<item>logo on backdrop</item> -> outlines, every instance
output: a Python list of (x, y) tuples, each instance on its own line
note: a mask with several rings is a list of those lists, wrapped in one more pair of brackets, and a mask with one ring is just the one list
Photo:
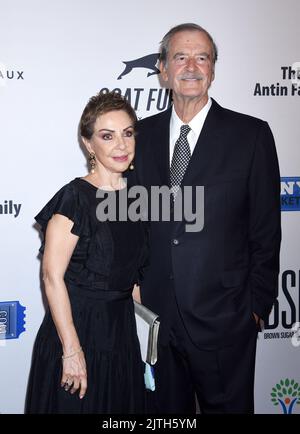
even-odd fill
[(159, 74), (161, 72), (160, 71), (156, 66), (159, 57), (159, 53), (153, 53), (155, 54), (150, 54), (137, 59), (136, 59), (129, 61), (123, 61), (124, 65), (125, 63), (125, 68), (123, 72), (119, 75), (118, 80), (119, 80), (124, 76), (130, 73), (133, 69), (138, 68), (145, 68), (149, 70), (147, 74), (147, 78), (148, 77), (155, 74)]
[(4, 64), (0, 63), (0, 87), (6, 86), (8, 82), (15, 81), (20, 81), (24, 80), (24, 71), (22, 70), (6, 67)]
[(281, 211), (300, 211), (300, 177), (281, 177)]
[(276, 299), (272, 311), (270, 315), (264, 324), (264, 331), (263, 336), (265, 340), (282, 339), (290, 339), (292, 345), (297, 351), (300, 345), (299, 340), (299, 336), (300, 332), (299, 328), (300, 318), (300, 270), (286, 270), (280, 275), (279, 286), (281, 289), (284, 300)]
[(271, 396), (271, 400), (274, 406), (281, 406), (282, 414), (292, 414), (295, 404), (300, 405), (300, 387), (299, 382), (297, 382), (293, 379), (286, 378), (285, 380), (281, 379), (272, 389)]
[(14, 203), (13, 200), (4, 200), (4, 202), (0, 203), (0, 216), (3, 215), (11, 215), (15, 217), (15, 218), (19, 216), (22, 204), (20, 203)]
[[(106, 93), (110, 91), (118, 92), (124, 96), (132, 106), (136, 112), (139, 119), (141, 119), (145, 113), (150, 112), (159, 112), (168, 108), (171, 104), (172, 98), (170, 89), (160, 87), (157, 78), (160, 72), (157, 66), (158, 63), (159, 53), (152, 53), (135, 59), (127, 61), (121, 61), (125, 64), (125, 68), (119, 72), (117, 77), (118, 83), (114, 88), (105, 88), (100, 89), (100, 93)], [(139, 77), (139, 70), (146, 70), (143, 77), (138, 79), (135, 77)], [(135, 79), (133, 88), (131, 85), (133, 77)], [(124, 87), (119, 87), (120, 82)], [(152, 81), (147, 79), (152, 77)], [(148, 87), (145, 87), (145, 83)]]
[(256, 96), (300, 96), (300, 62), (295, 62), (290, 66), (280, 66), (280, 78), (281, 82), (279, 81), (275, 83), (269, 84), (262, 84), (258, 82), (255, 85), (253, 95)]
[(3, 302), (0, 302), (0, 340), (6, 339), (17, 339), (21, 333), (25, 331), (25, 307), (21, 305), (19, 301), (7, 301)]

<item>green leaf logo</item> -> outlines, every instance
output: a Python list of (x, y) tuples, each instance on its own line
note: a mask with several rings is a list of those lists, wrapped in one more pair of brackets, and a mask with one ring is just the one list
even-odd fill
[(292, 414), (293, 409), (295, 404), (300, 404), (300, 384), (293, 379), (281, 379), (272, 389), (271, 394), (271, 400), (274, 406), (280, 405), (284, 414)]

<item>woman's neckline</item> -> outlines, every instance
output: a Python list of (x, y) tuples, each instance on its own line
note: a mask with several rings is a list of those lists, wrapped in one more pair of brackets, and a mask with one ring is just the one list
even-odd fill
[(96, 186), (87, 180), (83, 178), (79, 177), (78, 177), (75, 179), (82, 181), (90, 186), (94, 189), (97, 190), (101, 190), (107, 192), (116, 192), (124, 190), (128, 187), (126, 185), (124, 188), (115, 190), (108, 190), (100, 188)]

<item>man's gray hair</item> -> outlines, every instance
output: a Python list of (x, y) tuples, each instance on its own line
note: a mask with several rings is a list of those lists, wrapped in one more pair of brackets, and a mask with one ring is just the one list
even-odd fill
[(172, 28), (166, 34), (163, 38), (160, 44), (160, 60), (165, 66), (167, 59), (169, 48), (169, 44), (171, 39), (176, 33), (184, 31), (199, 31), (205, 33), (209, 40), (211, 44), (212, 52), (212, 61), (214, 65), (217, 60), (218, 56), (218, 50), (216, 45), (211, 35), (202, 27), (194, 23), (185, 23), (176, 26)]

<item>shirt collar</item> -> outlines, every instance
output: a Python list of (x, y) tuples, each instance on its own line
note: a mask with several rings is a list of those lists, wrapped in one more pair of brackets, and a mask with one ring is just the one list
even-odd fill
[[(196, 114), (188, 124), (192, 130), (193, 134), (198, 138), (199, 136), (208, 112), (212, 104), (211, 98), (209, 97), (207, 102), (203, 108)], [(180, 127), (184, 124), (177, 114), (173, 104), (170, 125), (170, 139), (171, 143), (175, 143), (178, 138), (180, 134)]]

